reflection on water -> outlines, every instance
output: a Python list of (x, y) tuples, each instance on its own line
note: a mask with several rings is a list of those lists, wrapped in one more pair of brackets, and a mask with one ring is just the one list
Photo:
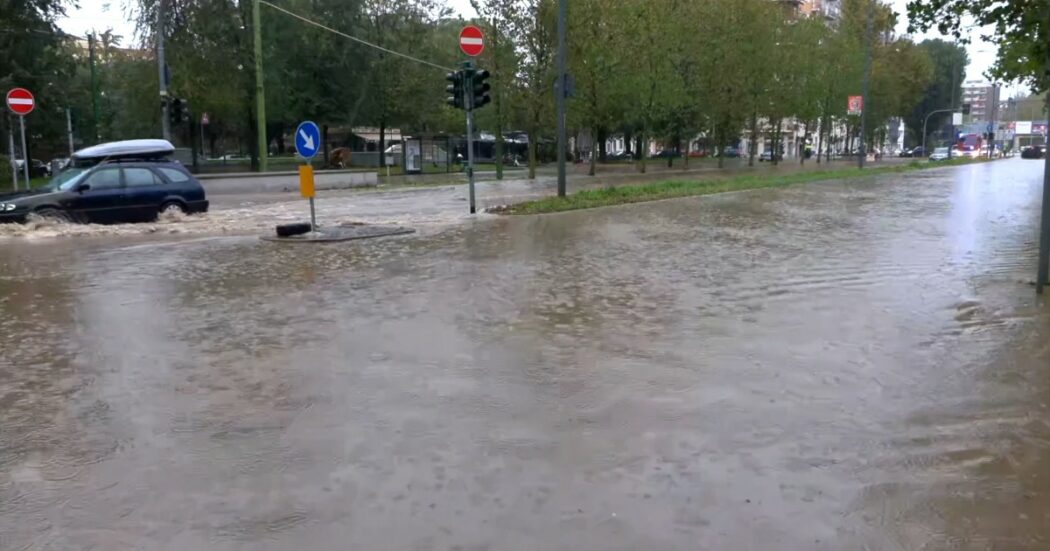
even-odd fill
[(303, 549), (353, 548), (792, 549), (1045, 549), (1050, 533), (1049, 317), (1026, 282), (1032, 269), (1039, 174), (1027, 164), (1010, 161), (924, 173), (528, 218), (486, 218), (411, 237), (320, 247), (289, 247), (238, 237), (177, 242), (23, 242), (6, 247), (0, 271), (0, 326), (6, 339), (0, 369), (0, 548)]

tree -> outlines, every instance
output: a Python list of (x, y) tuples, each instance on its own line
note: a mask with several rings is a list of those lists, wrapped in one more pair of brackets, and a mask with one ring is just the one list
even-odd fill
[[(923, 139), (922, 132), (926, 116), (933, 111), (955, 108), (962, 96), (962, 85), (969, 60), (965, 48), (941, 39), (927, 39), (917, 45), (924, 51), (932, 63), (931, 81), (924, 91), (921, 99), (905, 118), (906, 127), (916, 138), (913, 143), (921, 143)], [(929, 118), (928, 128), (935, 129), (941, 127), (950, 117), (951, 113), (942, 113)]]
[[(624, 58), (624, 43), (626, 32), (626, 14), (625, 3), (609, 3), (602, 0), (576, 0), (569, 5), (569, 35), (573, 37), (570, 43), (570, 73), (576, 77), (576, 97), (570, 112), (575, 123), (588, 130), (593, 141), (597, 141), (600, 134), (617, 122), (624, 113), (624, 89), (627, 75)], [(592, 159), (589, 174), (594, 175), (596, 166)]]
[(481, 18), (486, 29), (487, 44), (482, 60), (491, 71), (492, 100), (491, 119), (494, 124), (496, 173), (497, 179), (503, 179), (504, 132), (508, 116), (509, 99), (515, 95), (516, 79), (518, 67), (518, 51), (514, 42), (514, 17), (525, 5), (519, 0), (471, 0), (471, 4)]
[(527, 0), (516, 17), (512, 18), (513, 30), (517, 37), (520, 60), (519, 73), (519, 85), (524, 127), (528, 135), (528, 177), (535, 180), (539, 143), (543, 138), (542, 129), (553, 123), (553, 99), (552, 88), (554, 76), (553, 64), (556, 50), (555, 35), (556, 29), (555, 24), (556, 0)]
[(1050, 76), (1044, 72), (1050, 51), (1050, 4), (1044, 0), (1020, 0), (1012, 1), (992, 0), (910, 0), (907, 6), (910, 20), (909, 31), (937, 28), (942, 34), (954, 36), (960, 43), (967, 43), (970, 39), (966, 32), (972, 21), (978, 26), (992, 26), (993, 32), (989, 34), (980, 37), (998, 45), (996, 62), (986, 75), (993, 79), (1003, 81), (1021, 81), (1029, 85), (1035, 93), (1050, 89)]

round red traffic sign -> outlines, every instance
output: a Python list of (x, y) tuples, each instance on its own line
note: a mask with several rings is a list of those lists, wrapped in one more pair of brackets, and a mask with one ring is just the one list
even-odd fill
[(481, 54), (484, 50), (484, 38), (481, 29), (472, 25), (465, 26), (460, 34), (460, 48), (466, 55), (475, 57)]
[(23, 88), (14, 88), (7, 93), (7, 104), (10, 110), (16, 114), (22, 116), (26, 115), (33, 111), (35, 105), (35, 101), (31, 92)]

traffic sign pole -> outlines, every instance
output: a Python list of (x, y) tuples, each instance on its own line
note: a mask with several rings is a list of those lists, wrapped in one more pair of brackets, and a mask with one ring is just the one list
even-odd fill
[(467, 158), (468, 164), (467, 168), (468, 178), (469, 200), (470, 214), (476, 214), (475, 187), (474, 160), (473, 134), (474, 112), (473, 73), (474, 67), (472, 61), (466, 61), (464, 64), (464, 106), (466, 107), (467, 119)]
[(19, 116), (21, 135), (21, 142), (23, 162), (23, 169), (26, 187), (28, 191), (30, 187), (29, 168), (30, 160), (28, 154), (26, 143), (25, 131), (24, 116)]
[(13, 133), (13, 129), (9, 123), (8, 125), (9, 143), (9, 151), (11, 163), (12, 177), (12, 184), (16, 192), (18, 189), (18, 173), (17, 166), (15, 162), (16, 157), (15, 154), (15, 150)]

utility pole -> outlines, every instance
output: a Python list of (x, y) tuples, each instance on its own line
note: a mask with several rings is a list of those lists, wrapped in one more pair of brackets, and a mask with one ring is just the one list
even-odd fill
[[(567, 141), (566, 118), (566, 97), (567, 91), (566, 80), (566, 62), (567, 4), (568, 0), (559, 0), (557, 31), (558, 50), (557, 55), (557, 84), (556, 89), (557, 133), (558, 197), (565, 197), (567, 193), (566, 170), (566, 155)], [(530, 140), (536, 138), (530, 136)]]
[[(268, 141), (266, 137), (266, 124), (264, 78), (262, 54), (261, 21), (260, 4), (259, 0), (252, 0), (252, 8), (253, 50), (254, 54), (255, 76), (256, 113), (258, 161), (258, 168), (261, 173), (267, 171)], [(385, 153), (380, 152), (381, 158), (385, 159)]]
[(868, 115), (870, 108), (870, 83), (872, 67), (873, 33), (873, 24), (875, 4), (875, 0), (869, 0), (866, 25), (866, 43), (862, 91), (863, 103), (861, 117), (860, 138), (858, 162), (858, 168), (864, 169), (867, 153), (866, 135), (868, 119)]
[(100, 131), (100, 107), (96, 60), (95, 36), (93, 31), (88, 37), (89, 47), (89, 58), (92, 94), (94, 140), (97, 142), (101, 140)]
[(71, 108), (66, 108), (68, 141), (70, 156), (72, 157), (74, 150), (74, 138), (71, 113)]
[[(1041, 235), (1039, 249), (1039, 264), (1036, 284), (1038, 293), (1042, 295), (1050, 280), (1050, 154), (1045, 154), (1044, 173), (1041, 219)], [(1048, 48), (1045, 70), (1050, 77), (1050, 48)], [(1050, 115), (1050, 93), (1046, 93), (1046, 112)], [(1050, 26), (1047, 26), (1048, 32), (1046, 39), (1050, 47)], [(1047, 15), (1050, 15), (1049, 9)]]
[(171, 141), (171, 132), (168, 109), (168, 82), (165, 55), (165, 14), (166, 0), (158, 0), (157, 27), (157, 56), (159, 79), (159, 86), (161, 102), (161, 113), (162, 133), (163, 139)]
[(999, 92), (999, 86), (993, 82), (992, 87), (992, 99), (990, 109), (990, 119), (989, 130), (990, 134), (988, 154), (988, 158), (992, 159), (995, 149), (995, 140), (997, 133), (997, 125), (996, 121), (998, 114)]

